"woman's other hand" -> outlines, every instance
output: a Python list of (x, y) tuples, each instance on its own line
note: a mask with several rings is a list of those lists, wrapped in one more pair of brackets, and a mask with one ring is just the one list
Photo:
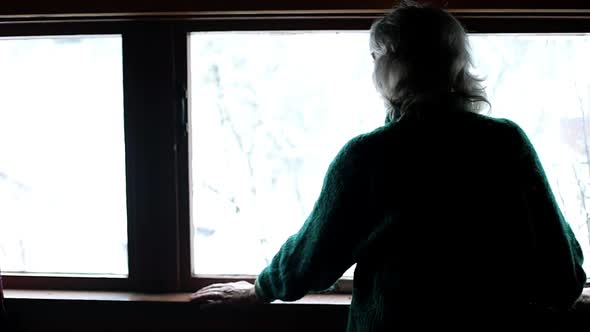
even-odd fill
[(191, 295), (191, 301), (195, 302), (219, 304), (223, 303), (230, 304), (254, 304), (263, 302), (256, 296), (255, 287), (253, 284), (245, 281), (236, 282), (213, 284), (205, 287), (192, 294)]

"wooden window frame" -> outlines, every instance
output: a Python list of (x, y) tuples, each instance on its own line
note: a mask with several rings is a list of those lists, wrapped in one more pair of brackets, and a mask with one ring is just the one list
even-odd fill
[[(200, 31), (350, 30), (366, 30), (376, 18), (386, 11), (383, 0), (374, 2), (340, 1), (320, 6), (310, 1), (267, 1), (245, 2), (233, 0), (220, 7), (215, 2), (165, 5), (161, 2), (162, 8), (140, 5), (147, 2), (125, 0), (120, 7), (113, 1), (97, 2), (86, 11), (75, 6), (81, 6), (79, 2), (63, 0), (29, 8), (24, 0), (8, 0), (0, 4), (0, 36), (24, 36), (118, 34), (123, 35), (123, 55), (126, 171), (128, 226), (129, 278), (30, 276), (4, 276), (5, 288), (129, 291), (154, 293), (192, 291), (210, 283), (240, 280), (254, 281), (254, 276), (193, 276), (191, 271), (190, 158), (190, 140), (188, 100), (189, 83), (188, 74), (189, 33)], [(590, 5), (582, 1), (561, 1), (562, 9), (555, 9), (553, 1), (523, 1), (518, 6), (512, 1), (495, 1), (493, 9), (489, 1), (450, 1), (449, 9), (466, 27), (469, 33), (590, 33)], [(352, 287), (352, 280), (342, 280), (338, 286), (340, 291), (349, 292)], [(15, 12), (6, 7), (12, 1), (16, 1), (25, 9)]]
[[(323, 0), (319, 1), (309, 0), (260, 0), (250, 1), (234, 0), (216, 1), (212, 0), (198, 1), (133, 0), (90, 0), (82, 2), (74, 0), (54, 0), (50, 2), (40, 2), (36, 0), (5, 0), (0, 3), (0, 19), (28, 20), (32, 18), (53, 18), (58, 19), (120, 17), (142, 18), (147, 17), (165, 17), (182, 18), (200, 15), (214, 16), (225, 15), (295, 14), (299, 15), (320, 14), (378, 14), (392, 7), (399, 0), (372, 0), (368, 1), (346, 0)], [(443, 7), (453, 12), (461, 13), (510, 14), (526, 15), (537, 14), (545, 14), (554, 15), (590, 13), (590, 9), (586, 0), (562, 0), (558, 2), (547, 0), (428, 0), (427, 2), (439, 7)]]
[[(193, 32), (218, 31), (260, 31), (333, 30), (367, 30), (378, 15), (361, 15), (348, 17), (308, 16), (304, 18), (294, 18), (287, 15), (282, 17), (262, 18), (226, 17), (214, 19), (195, 18), (185, 22), (182, 31), (187, 35)], [(454, 13), (470, 33), (590, 33), (590, 16), (566, 14), (549, 16), (534, 14), (526, 15), (510, 13), (491, 15), (487, 13)], [(212, 283), (245, 280), (253, 282), (256, 277), (249, 275), (238, 276), (212, 275), (200, 275), (187, 278), (191, 270), (190, 253), (181, 258), (182, 264), (188, 267), (188, 274), (184, 273), (183, 290), (197, 289)], [(188, 186), (181, 194), (181, 198), (188, 207), (191, 200), (189, 188), (191, 182), (189, 170), (184, 168), (181, 172), (185, 179), (180, 181)], [(190, 136), (187, 136), (181, 151), (182, 167), (190, 168)], [(183, 240), (183, 248), (190, 248), (191, 220), (189, 215), (184, 215), (181, 224), (187, 236)], [(350, 293), (352, 289), (352, 279), (342, 279), (337, 283), (335, 292)], [(184, 70), (187, 76), (181, 76), (184, 86), (188, 86), (188, 70)]]
[(174, 25), (169, 22), (128, 22), (107, 20), (86, 22), (47, 22), (1, 23), (0, 37), (9, 37), (116, 34), (122, 36), (123, 58), (124, 120), (127, 205), (128, 258), (129, 270), (127, 278), (110, 278), (106, 276), (48, 276), (44, 274), (8, 274), (3, 276), (5, 288), (95, 290), (156, 292), (178, 290), (180, 274), (178, 266), (178, 223), (176, 157), (177, 132), (180, 126), (178, 122), (178, 94), (174, 69), (175, 63), (172, 33)]
[[(2, 275), (5, 289), (57, 289), (80, 290), (123, 290), (130, 289), (132, 274), (129, 270), (129, 277), (125, 278), (118, 277), (114, 278), (109, 278), (97, 275), (82, 275), (72, 274), (73, 278), (67, 275), (53, 274), (21, 273), (12, 274), (4, 271)], [(125, 28), (118, 24), (102, 24), (94, 22), (65, 24), (61, 23), (37, 23), (17, 24), (0, 21), (0, 37), (64, 36), (75, 35), (123, 35)], [(132, 145), (125, 142), (126, 182), (128, 188), (132, 179), (130, 166), (132, 162), (129, 157), (133, 155)], [(127, 197), (127, 206), (128, 238), (129, 243), (134, 243), (130, 237), (130, 231), (133, 226), (134, 212), (131, 207), (133, 198), (128, 192)], [(126, 122), (125, 133), (129, 129)]]

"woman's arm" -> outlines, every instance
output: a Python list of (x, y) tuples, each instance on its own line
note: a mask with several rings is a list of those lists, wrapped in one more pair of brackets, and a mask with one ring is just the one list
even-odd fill
[(286, 241), (268, 266), (261, 272), (254, 285), (244, 282), (214, 284), (203, 288), (191, 295), (191, 301), (207, 303), (251, 303), (270, 302), (276, 299), (291, 301), (299, 299), (310, 291), (327, 289), (335, 283), (349, 267), (353, 265), (357, 254), (375, 227), (374, 223), (378, 210), (374, 206), (374, 184), (373, 167), (375, 163), (371, 159), (376, 155), (367, 142), (366, 136), (359, 136), (346, 144), (341, 150), (331, 164), (325, 177), (322, 190), (313, 210), (300, 230)]
[(512, 131), (511, 136), (517, 148), (517, 165), (524, 198), (527, 205), (529, 224), (532, 231), (535, 255), (533, 265), (536, 269), (533, 273), (532, 288), (535, 292), (533, 301), (542, 306), (551, 306), (564, 307), (571, 306), (582, 292), (586, 279), (585, 273), (582, 268), (583, 260), (583, 254), (579, 244), (570, 226), (563, 216), (553, 194), (538, 156), (532, 144), (521, 128), (513, 122), (508, 121)]
[(300, 230), (286, 241), (267, 267), (261, 272), (256, 281), (256, 295), (267, 302), (277, 299), (291, 301), (301, 298), (308, 292), (322, 290), (330, 287), (341, 277), (343, 273), (355, 263), (355, 254), (374, 226), (378, 209), (373, 208), (374, 200), (372, 163), (371, 158), (373, 154), (367, 142), (361, 136), (350, 141), (339, 153), (331, 164), (325, 177), (323, 188), (313, 210)]

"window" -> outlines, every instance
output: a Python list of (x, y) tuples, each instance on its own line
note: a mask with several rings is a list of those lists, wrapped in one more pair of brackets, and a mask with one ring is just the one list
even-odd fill
[[(385, 110), (371, 82), (372, 64), (368, 51), (368, 33), (350, 32), (260, 32), (193, 33), (190, 38), (191, 52), (193, 185), (193, 273), (200, 275), (255, 275), (261, 271), (287, 237), (297, 231), (311, 210), (318, 196), (328, 165), (340, 148), (352, 137), (383, 125)], [(537, 149), (563, 213), (573, 228), (586, 254), (590, 257), (590, 140), (590, 78), (583, 74), (590, 71), (590, 34), (478, 34), (470, 36), (476, 68), (486, 79), (485, 83), (492, 107), (488, 115), (509, 118), (520, 124), (530, 137)], [(584, 267), (590, 272), (590, 259)]]
[(124, 276), (128, 275), (127, 252), (127, 227), (123, 101), (122, 52), (121, 35), (101, 35), (97, 36), (42, 37), (32, 38), (21, 37), (0, 39), (0, 149), (0, 260), (3, 273), (91, 274)]
[[(158, 8), (135, 3), (125, 8), (98, 3), (92, 8), (81, 8), (77, 2), (66, 0), (62, 6), (29, 8), (0, 9), (0, 265), (8, 288), (127, 290), (150, 292), (191, 291), (207, 283), (255, 277), (286, 238), (299, 229), (317, 199), (328, 164), (345, 142), (384, 123), (384, 107), (372, 84), (367, 28), (391, 4), (296, 2), (292, 1), (235, 3), (197, 2), (186, 6), (161, 2)], [(536, 144), (559, 201), (588, 256), (588, 178), (586, 150), (589, 105), (587, 69), (588, 35), (555, 32), (590, 32), (590, 24), (577, 1), (566, 1), (558, 11), (549, 4), (495, 4), (479, 1), (451, 8), (471, 31), (477, 69), (487, 77), (488, 92), (493, 105), (490, 115), (510, 118), (520, 123)]]

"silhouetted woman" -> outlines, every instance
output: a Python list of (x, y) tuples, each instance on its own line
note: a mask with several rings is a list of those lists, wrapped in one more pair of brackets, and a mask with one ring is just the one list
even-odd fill
[(212, 285), (194, 293), (193, 300), (236, 303), (245, 302), (295, 301), (310, 292), (329, 288), (355, 263), (353, 296), (349, 314), (348, 331), (408, 330), (406, 323), (416, 332), (422, 324), (450, 322), (459, 325), (474, 314), (502, 320), (512, 313), (567, 311), (580, 295), (586, 280), (581, 249), (572, 231), (560, 212), (534, 148), (521, 128), (510, 120), (490, 118), (477, 113), (488, 102), (479, 82), (469, 71), (471, 65), (466, 34), (459, 22), (443, 10), (404, 3), (371, 27), (370, 47), (374, 62), (374, 82), (389, 107), (386, 124), (370, 133), (353, 138), (342, 149), (329, 167), (320, 196), (312, 212), (300, 230), (286, 241), (269, 265), (259, 275), (254, 286), (245, 282)]

